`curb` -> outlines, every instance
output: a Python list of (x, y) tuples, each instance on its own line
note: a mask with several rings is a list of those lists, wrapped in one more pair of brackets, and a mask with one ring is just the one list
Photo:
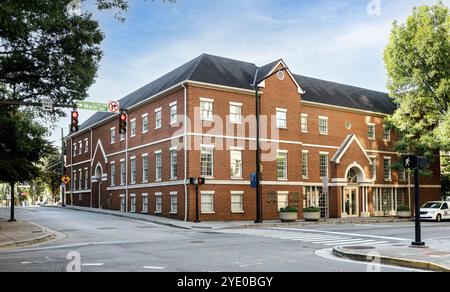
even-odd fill
[(58, 237), (57, 236), (56, 232), (38, 225), (34, 223), (28, 222), (40, 228), (46, 234), (40, 237), (30, 240), (19, 241), (17, 242), (5, 244), (0, 244), (0, 251), (22, 247), (26, 247), (35, 245), (49, 241), (54, 239)]
[(417, 269), (432, 271), (437, 272), (450, 272), (450, 269), (435, 263), (427, 262), (423, 261), (413, 260), (402, 258), (397, 258), (386, 256), (371, 254), (363, 253), (359, 253), (355, 251), (346, 251), (341, 247), (333, 247), (333, 255), (334, 255), (340, 258), (344, 258), (357, 261), (372, 263), (376, 260), (381, 264), (398, 266), (403, 267)]

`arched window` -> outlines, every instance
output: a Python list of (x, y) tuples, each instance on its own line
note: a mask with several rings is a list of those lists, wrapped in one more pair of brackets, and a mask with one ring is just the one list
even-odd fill
[(353, 168), (349, 170), (347, 177), (347, 182), (350, 183), (356, 183), (354, 184), (358, 183), (358, 176), (357, 171)]

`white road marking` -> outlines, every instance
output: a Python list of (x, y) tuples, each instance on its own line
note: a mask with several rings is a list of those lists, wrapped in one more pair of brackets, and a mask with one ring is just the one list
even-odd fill
[(27, 265), (32, 264), (32, 262), (21, 262), (21, 264)]
[(370, 235), (360, 234), (350, 233), (338, 232), (326, 231), (316, 230), (302, 229), (288, 228), (284, 228), (278, 227), (280, 228), (274, 228), (272, 229), (281, 230), (285, 230), (283, 231), (289, 230), (305, 232), (310, 233), (329, 234), (334, 235), (340, 235), (358, 237), (374, 238), (381, 239), (389, 240), (402, 241), (410, 240), (410, 239), (391, 237), (382, 236)]
[(337, 246), (335, 245), (342, 246), (354, 245), (359, 244), (357, 245), (366, 244), (370, 244), (371, 242), (375, 242), (372, 240), (356, 240), (352, 242), (338, 243), (339, 244), (334, 243), (330, 243), (324, 245), (329, 246)]
[(82, 264), (82, 266), (102, 266), (105, 264), (103, 263), (86, 263)]
[(165, 268), (165, 267), (149, 266), (144, 266), (141, 268), (145, 269), (160, 270), (164, 270)]

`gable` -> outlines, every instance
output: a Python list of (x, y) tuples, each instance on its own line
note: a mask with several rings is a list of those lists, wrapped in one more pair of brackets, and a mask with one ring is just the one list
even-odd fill
[[(347, 136), (343, 143), (338, 150), (334, 156), (331, 161), (337, 164), (339, 164), (344, 156), (348, 153), (351, 148), (362, 153), (369, 163), (369, 165), (372, 165), (372, 162), (366, 151), (365, 151), (356, 135), (352, 134), (348, 135), (350, 136)], [(352, 147), (352, 145), (354, 145), (357, 147)]]
[[(108, 163), (108, 159), (107, 158), (106, 153), (100, 139), (99, 138), (94, 152), (92, 158), (93, 156), (93, 158), (91, 162), (91, 166), (95, 165), (94, 164), (94, 161), (100, 161), (98, 162), (104, 161), (105, 165)], [(97, 152), (100, 156), (97, 160)]]

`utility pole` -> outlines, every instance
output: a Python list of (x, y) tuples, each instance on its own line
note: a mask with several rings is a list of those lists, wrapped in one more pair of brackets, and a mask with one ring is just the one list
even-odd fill
[[(61, 128), (61, 173), (63, 177), (65, 170), (64, 155), (65, 151), (64, 134), (64, 130), (65, 129)], [(60, 189), (61, 206), (64, 207), (65, 207), (65, 187), (64, 183), (62, 183)]]

